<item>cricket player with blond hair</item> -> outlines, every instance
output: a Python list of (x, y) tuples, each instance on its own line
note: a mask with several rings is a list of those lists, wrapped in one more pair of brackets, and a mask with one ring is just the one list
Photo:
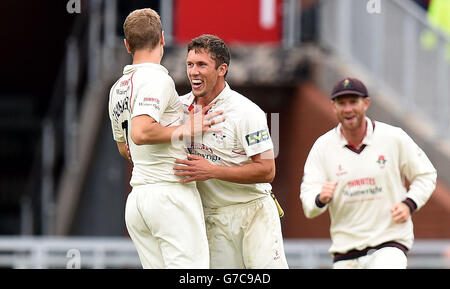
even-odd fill
[(407, 252), (413, 244), (414, 236), (411, 215), (425, 204), (435, 189), (437, 173), (434, 167), (422, 149), (400, 128), (369, 119), (366, 114), (370, 101), (366, 86), (359, 80), (354, 78), (346, 78), (335, 84), (331, 96), (333, 108), (339, 121), (339, 125), (317, 139), (310, 151), (305, 164), (300, 196), (304, 213), (309, 218), (313, 218), (323, 213), (328, 209), (331, 219), (330, 232), (332, 243), (329, 251), (333, 257), (333, 268), (407, 268)]
[[(183, 107), (167, 69), (160, 64), (163, 54), (164, 39), (159, 15), (153, 9), (139, 9), (129, 14), (124, 23), (125, 43), (126, 48), (133, 58), (133, 63), (124, 67), (123, 75), (113, 86), (110, 91), (109, 110), (114, 139), (122, 156), (128, 158), (128, 147), (133, 166), (131, 181), (132, 190), (127, 199), (125, 213), (125, 219), (128, 232), (136, 247), (143, 268), (209, 268), (209, 252), (201, 200), (195, 183), (183, 184), (178, 181), (182, 178), (173, 174), (173, 165), (176, 159), (185, 158), (187, 154), (185, 147), (181, 141), (184, 137), (194, 137), (193, 113), (184, 124)], [(211, 107), (205, 107), (195, 119), (200, 121), (201, 134), (206, 132), (210, 126), (221, 121), (210, 119), (221, 112), (206, 116), (206, 111)]]

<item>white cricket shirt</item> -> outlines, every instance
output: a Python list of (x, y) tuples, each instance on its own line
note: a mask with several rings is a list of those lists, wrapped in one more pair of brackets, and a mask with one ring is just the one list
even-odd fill
[[(411, 249), (413, 241), (413, 224), (410, 217), (406, 223), (398, 224), (394, 222), (390, 210), (395, 203), (401, 202), (407, 198), (411, 199), (419, 209), (425, 204), (434, 190), (437, 176), (436, 171), (426, 155), (402, 129), (366, 118), (367, 122), (367, 131), (362, 146), (359, 151), (347, 147), (348, 143), (341, 133), (340, 125), (318, 138), (311, 149), (305, 164), (300, 196), (305, 215), (310, 218), (316, 217), (328, 208), (331, 220), (330, 233), (332, 241), (330, 253), (345, 253), (353, 249), (360, 250), (370, 246), (375, 246), (388, 241), (395, 241)], [(338, 181), (332, 200), (326, 205), (320, 208), (316, 203), (315, 198), (321, 191), (322, 184), (326, 181)], [(409, 191), (405, 188), (405, 179), (410, 182)]]
[(181, 142), (136, 146), (130, 136), (132, 118), (141, 115), (147, 115), (151, 117), (162, 126), (176, 126), (181, 124), (183, 119), (183, 107), (176, 91), (174, 83), (166, 68), (161, 65), (152, 63), (143, 63), (141, 64), (125, 66), (122, 77), (115, 83), (110, 92), (109, 110), (114, 140), (121, 142), (128, 141), (131, 157), (134, 164), (130, 184), (133, 186), (164, 181), (169, 182), (178, 182), (181, 178), (174, 175), (173, 168), (176, 158), (186, 158), (187, 151)]
[[(206, 132), (202, 137), (198, 137), (188, 147), (189, 153), (203, 157), (215, 165), (230, 166), (241, 166), (251, 162), (251, 156), (273, 149), (273, 144), (269, 132), (265, 113), (254, 103), (247, 98), (232, 90), (227, 83), (225, 89), (212, 101), (215, 105), (210, 111), (222, 110), (225, 121), (213, 127), (220, 129), (219, 133)], [(203, 206), (207, 208), (216, 208), (241, 203), (246, 203), (266, 195), (271, 191), (270, 183), (241, 184), (214, 179), (209, 180), (197, 182), (197, 187), (201, 195)], [(190, 109), (195, 105), (192, 92), (180, 97), (184, 107), (185, 115), (188, 115)]]

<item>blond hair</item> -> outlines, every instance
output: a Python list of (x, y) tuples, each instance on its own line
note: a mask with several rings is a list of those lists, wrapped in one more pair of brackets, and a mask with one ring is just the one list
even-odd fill
[(160, 43), (162, 32), (162, 26), (161, 22), (160, 17), (157, 12), (149, 8), (135, 10), (128, 15), (125, 21), (123, 26), (124, 32), (125, 37), (129, 45), (131, 52), (133, 53), (137, 50), (145, 48), (152, 50)]

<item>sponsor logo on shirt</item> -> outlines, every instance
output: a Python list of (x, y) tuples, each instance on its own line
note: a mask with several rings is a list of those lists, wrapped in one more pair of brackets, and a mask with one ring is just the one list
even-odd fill
[(372, 200), (379, 199), (379, 197), (373, 197), (382, 191), (382, 187), (376, 185), (375, 179), (370, 177), (365, 178), (356, 179), (348, 182), (346, 188), (343, 193), (346, 196), (351, 198), (354, 197), (360, 197), (356, 200), (345, 201), (346, 203), (350, 203), (362, 201), (368, 201)]
[[(219, 156), (215, 155), (213, 149), (203, 144), (197, 143), (191, 143), (189, 147), (187, 149), (189, 153), (195, 155), (203, 157), (205, 159), (215, 162), (222, 159)], [(197, 150), (202, 150), (206, 152), (204, 153), (198, 152)]]
[(214, 154), (202, 153), (198, 152), (191, 148), (186, 149), (188, 150), (189, 154), (190, 154), (202, 157), (203, 158), (212, 162), (215, 162), (222, 159), (218, 156)]
[(128, 92), (128, 88), (125, 89), (121, 88), (117, 88), (116, 90), (116, 94), (121, 95), (123, 95), (127, 93)]
[(160, 100), (156, 98), (150, 97), (145, 97), (143, 100), (143, 102), (139, 102), (138, 105), (141, 106), (152, 106), (157, 110), (159, 111), (160, 109), (160, 105), (159, 107), (160, 101)]
[(348, 182), (348, 187), (350, 188), (358, 186), (369, 185), (375, 185), (375, 179), (373, 178), (361, 178), (363, 179), (359, 179), (353, 180)]
[(190, 147), (188, 147), (192, 150), (203, 150), (207, 151), (211, 153), (214, 153), (213, 149), (203, 144), (197, 143), (190, 143)]
[(160, 103), (160, 100), (156, 98), (150, 97), (145, 97), (144, 100), (145, 102), (149, 101), (147, 102), (154, 102), (158, 104)]
[(267, 129), (265, 129), (246, 135), (245, 138), (246, 140), (248, 145), (250, 146), (261, 142), (266, 141), (270, 139), (269, 133), (268, 133)]

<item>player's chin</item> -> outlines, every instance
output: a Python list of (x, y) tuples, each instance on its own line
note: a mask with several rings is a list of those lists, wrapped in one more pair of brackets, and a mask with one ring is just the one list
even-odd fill
[(196, 88), (191, 86), (192, 90), (192, 92), (194, 95), (194, 96), (198, 97), (202, 97), (206, 95), (206, 92), (204, 88), (203, 87), (205, 86), (199, 87), (201, 88)]
[(344, 118), (341, 122), (343, 127), (348, 130), (351, 130), (356, 128), (357, 126), (357, 121), (356, 123), (355, 119), (350, 119)]

